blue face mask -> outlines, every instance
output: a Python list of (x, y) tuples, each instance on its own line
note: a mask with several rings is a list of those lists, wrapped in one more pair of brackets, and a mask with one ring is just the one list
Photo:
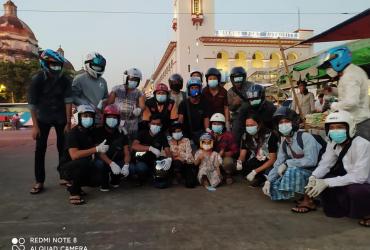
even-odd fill
[(94, 122), (93, 118), (89, 117), (82, 117), (81, 120), (81, 125), (85, 128), (90, 128), (93, 124), (93, 120)]
[(150, 130), (153, 135), (155, 135), (159, 133), (161, 129), (161, 126), (156, 125), (152, 125), (151, 123), (150, 128)]
[(115, 128), (117, 126), (118, 122), (119, 121), (115, 118), (106, 118), (106, 125), (111, 128)]
[(214, 133), (221, 134), (223, 131), (223, 125), (212, 125), (212, 130)]
[(347, 133), (346, 129), (332, 129), (334, 130), (329, 130), (329, 131), (328, 135), (331, 140), (337, 144), (341, 144), (347, 140)]
[(190, 95), (191, 97), (195, 97), (200, 95), (200, 90), (196, 89), (192, 89), (191, 91), (190, 89)]
[(260, 99), (254, 99), (256, 100), (251, 100), (250, 103), (252, 106), (256, 106), (260, 105), (262, 100)]
[(247, 126), (246, 128), (246, 132), (251, 135), (255, 135), (258, 131), (258, 126)]
[(135, 89), (137, 86), (138, 85), (137, 81), (128, 81), (128, 88), (131, 89)]
[(166, 102), (167, 98), (167, 95), (156, 95), (156, 99), (159, 103), (163, 103)]
[(218, 84), (218, 80), (209, 80), (208, 82), (208, 86), (211, 88), (216, 88), (217, 87), (219, 83)]
[(290, 134), (292, 130), (292, 123), (281, 123), (283, 124), (279, 124), (279, 131), (282, 135), (286, 136)]

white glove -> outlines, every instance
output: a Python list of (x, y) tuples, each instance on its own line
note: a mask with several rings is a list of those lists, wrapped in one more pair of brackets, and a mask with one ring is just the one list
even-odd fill
[(205, 132), (206, 131), (208, 133), (212, 133), (212, 130), (210, 128), (206, 128)]
[(96, 147), (96, 152), (99, 153), (106, 153), (109, 149), (109, 145), (106, 145), (106, 138), (102, 143), (97, 146)]
[(328, 185), (324, 179), (316, 179), (315, 184), (312, 188), (307, 194), (309, 197), (314, 198), (316, 197), (328, 187)]
[(112, 161), (110, 164), (111, 169), (114, 175), (116, 175), (120, 174), (121, 170), (121, 167), (120, 169), (119, 165)]
[(103, 106), (103, 100), (100, 100), (97, 106), (96, 105), (97, 109), (101, 110)]
[(236, 170), (241, 171), (242, 169), (242, 161), (241, 160), (237, 160), (236, 169)]
[(331, 111), (338, 111), (338, 105), (339, 107), (338, 102), (333, 102), (330, 107)]
[(251, 182), (252, 181), (253, 181), (256, 175), (257, 174), (255, 170), (253, 170), (247, 175), (246, 179), (247, 177), (247, 180)]
[(159, 155), (160, 157), (161, 151), (156, 148), (155, 148), (151, 146), (149, 147), (149, 151), (153, 153), (158, 159)]
[(164, 163), (163, 169), (166, 171), (170, 169), (172, 161), (172, 158), (166, 158), (165, 160), (164, 158), (165, 165)]
[(305, 187), (305, 192), (306, 194), (315, 186), (316, 182), (316, 178), (314, 176), (310, 176), (308, 180), (308, 183)]
[(267, 196), (270, 196), (270, 187), (271, 185), (269, 181), (265, 181), (265, 183), (262, 189), (263, 193)]
[(287, 168), (287, 165), (285, 164), (281, 164), (278, 168), (278, 172), (279, 176), (283, 176), (283, 175)]
[(125, 177), (127, 177), (129, 174), (129, 164), (124, 164), (124, 165), (121, 170), (120, 173)]
[(142, 109), (138, 107), (136, 107), (132, 112), (135, 117), (139, 117), (141, 114)]

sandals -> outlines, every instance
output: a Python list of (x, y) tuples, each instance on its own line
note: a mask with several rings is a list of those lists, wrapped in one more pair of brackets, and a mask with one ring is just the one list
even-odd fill
[(71, 186), (71, 183), (68, 181), (64, 179), (60, 179), (59, 184), (59, 185), (69, 187)]
[(370, 227), (370, 218), (365, 218), (359, 221), (359, 223), (360, 225), (366, 227)]
[(44, 187), (42, 183), (37, 183), (31, 188), (30, 193), (31, 194), (38, 194), (44, 190)]
[(292, 212), (302, 214), (307, 213), (312, 211), (316, 211), (316, 207), (311, 207), (304, 205), (303, 205), (297, 204), (299, 205), (295, 205), (297, 206), (291, 209)]
[(85, 204), (85, 200), (83, 200), (80, 196), (76, 195), (77, 196), (70, 196), (69, 199), (69, 203), (73, 205), (81, 205)]

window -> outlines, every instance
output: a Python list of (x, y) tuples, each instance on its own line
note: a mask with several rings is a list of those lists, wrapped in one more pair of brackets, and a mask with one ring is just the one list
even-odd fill
[(202, 13), (201, 6), (201, 0), (193, 0), (193, 14), (197, 14), (197, 15)]

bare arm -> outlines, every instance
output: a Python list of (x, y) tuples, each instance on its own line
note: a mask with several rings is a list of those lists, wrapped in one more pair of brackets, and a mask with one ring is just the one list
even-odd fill
[(116, 94), (113, 92), (112, 91), (109, 95), (108, 99), (107, 100), (107, 105), (113, 104), (115, 102)]
[(241, 148), (240, 153), (238, 160), (241, 160), (243, 163), (245, 161), (247, 153), (247, 150), (246, 149), (242, 149)]
[(129, 164), (131, 160), (131, 157), (129, 147), (128, 145), (125, 145), (123, 151), (124, 149), (124, 162), (125, 164)]
[(90, 156), (96, 153), (96, 148), (95, 147), (88, 149), (84, 150), (80, 150), (77, 148), (70, 148), (68, 151), (72, 160), (76, 160), (82, 158)]
[(256, 173), (262, 172), (263, 171), (269, 168), (273, 165), (277, 158), (277, 154), (275, 153), (269, 153), (269, 160), (266, 162), (261, 166), (256, 169), (255, 168)]
[(135, 151), (140, 152), (145, 152), (149, 151), (149, 146), (147, 146), (140, 144), (140, 141), (136, 140), (135, 139), (132, 145), (132, 149)]

